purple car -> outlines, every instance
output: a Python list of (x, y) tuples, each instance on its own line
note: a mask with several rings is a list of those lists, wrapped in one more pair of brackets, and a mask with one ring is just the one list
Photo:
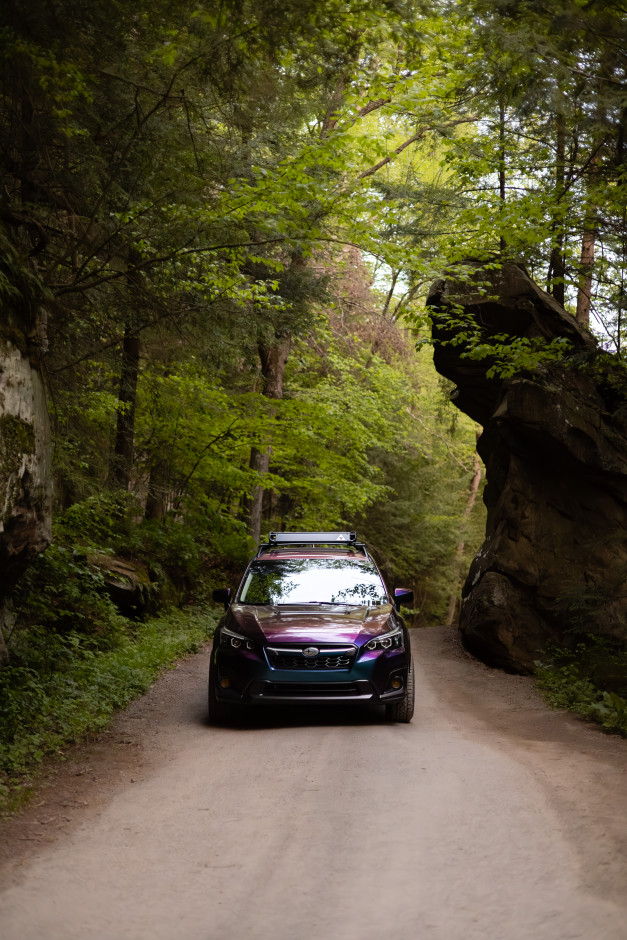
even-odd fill
[(219, 723), (227, 720), (234, 706), (265, 704), (378, 703), (385, 706), (386, 717), (395, 722), (410, 722), (414, 712), (414, 676), (408, 630), (398, 611), (401, 604), (412, 604), (413, 592), (398, 588), (392, 599), (375, 564), (365, 548), (351, 532), (272, 532), (250, 563), (233, 598), (229, 588), (214, 591), (213, 600), (224, 603), (225, 613), (216, 630), (210, 664), (208, 701), (210, 722)]

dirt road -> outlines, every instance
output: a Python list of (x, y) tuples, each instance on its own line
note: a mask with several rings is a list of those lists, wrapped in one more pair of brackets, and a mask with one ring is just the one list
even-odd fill
[(119, 719), (111, 733), (77, 751), (55, 775), (23, 816), (1, 828), (0, 936), (5, 940), (398, 940), (626, 940), (627, 931), (627, 741), (611, 738), (567, 715), (551, 712), (540, 702), (529, 679), (505, 676), (464, 656), (451, 629), (414, 632), (418, 692), (416, 716), (411, 726), (387, 725), (381, 714), (318, 710), (292, 715), (270, 711), (232, 729), (211, 729), (205, 724), (206, 653), (183, 662)]

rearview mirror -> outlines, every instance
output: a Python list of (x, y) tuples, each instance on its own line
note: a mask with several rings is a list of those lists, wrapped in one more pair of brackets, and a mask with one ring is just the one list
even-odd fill
[(213, 600), (217, 603), (223, 603), (225, 611), (229, 606), (230, 602), (231, 594), (232, 593), (230, 588), (220, 588), (214, 590), (212, 594)]
[(413, 591), (403, 588), (396, 588), (394, 591), (394, 601), (396, 610), (400, 610), (401, 605), (409, 606), (413, 603), (414, 597)]

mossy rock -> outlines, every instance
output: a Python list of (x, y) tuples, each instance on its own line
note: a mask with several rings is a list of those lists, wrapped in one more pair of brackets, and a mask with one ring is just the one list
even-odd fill
[(141, 562), (103, 554), (90, 554), (87, 559), (90, 565), (102, 574), (107, 594), (123, 616), (133, 619), (141, 619), (147, 614), (155, 612), (159, 607), (161, 592), (161, 587), (158, 583), (151, 581), (147, 566)]

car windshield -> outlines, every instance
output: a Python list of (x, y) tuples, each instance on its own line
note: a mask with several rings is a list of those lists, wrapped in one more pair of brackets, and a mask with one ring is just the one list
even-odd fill
[(388, 603), (386, 591), (378, 571), (372, 564), (353, 559), (317, 558), (313, 559), (290, 559), (254, 562), (249, 569), (239, 597), (239, 603), (260, 605), (315, 604), (336, 604), (362, 606), (370, 606)]

